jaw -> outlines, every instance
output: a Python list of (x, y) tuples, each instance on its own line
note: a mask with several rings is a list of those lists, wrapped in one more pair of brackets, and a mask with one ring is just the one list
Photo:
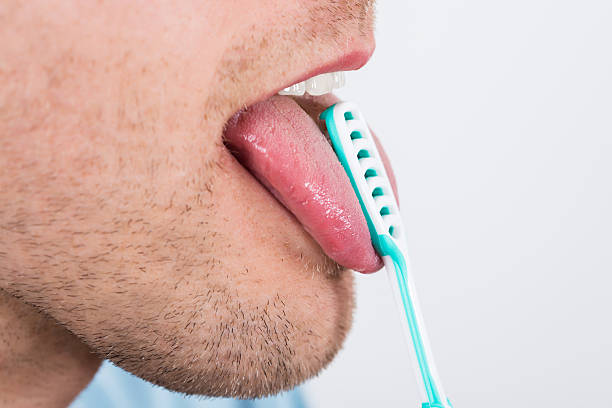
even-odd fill
[[(306, 67), (322, 67), (344, 46), (371, 48), (371, 19), (361, 0), (320, 3), (305, 11), (302, 2), (270, 2), (283, 11), (286, 21), (300, 22), (282, 31), (273, 23), (278, 11), (236, 14), (232, 8), (198, 6), (192, 10), (189, 3), (149, 9), (145, 20), (141, 11), (116, 2), (113, 9), (68, 4), (58, 13), (43, 2), (16, 15), (14, 34), (25, 45), (5, 53), (11, 73), (6, 110), (9, 121), (0, 122), (0, 132), (17, 136), (4, 141), (1, 174), (3, 226), (0, 288), (41, 309), (85, 342), (95, 353), (152, 382), (179, 391), (209, 395), (258, 396), (288, 388), (322, 369), (340, 347), (352, 319), (352, 276), (328, 258), (302, 226), (227, 151), (221, 142), (223, 124), (235, 111), (299, 79)], [(22, 70), (24, 60), (33, 62), (30, 70)], [(34, 27), (26, 39), (21, 27)], [(204, 42), (210, 38), (220, 38), (215, 44)], [(54, 47), (47, 47), (49, 37), (54, 39)], [(70, 21), (56, 20), (69, 15)]]
[[(196, 257), (189, 259), (189, 264), (203, 266), (191, 267), (183, 264), (170, 283), (155, 291), (172, 294), (166, 307), (151, 314), (160, 316), (172, 311), (172, 318), (161, 322), (154, 332), (177, 333), (181, 337), (166, 337), (164, 343), (152, 345), (150, 336), (146, 334), (131, 344), (142, 348), (144, 344), (161, 349), (164, 359), (144, 366), (141, 358), (128, 362), (123, 354), (116, 357), (123, 367), (152, 382), (177, 391), (214, 396), (227, 396), (251, 398), (274, 394), (291, 388), (320, 372), (333, 358), (340, 349), (351, 326), (354, 303), (352, 272), (341, 267), (327, 256), (300, 223), (225, 150), (219, 162), (222, 169), (211, 182), (211, 195), (215, 197), (214, 218), (207, 217), (207, 233)], [(207, 242), (214, 234), (214, 248), (207, 248)], [(163, 376), (158, 375), (160, 365), (165, 368)], [(197, 213), (192, 213), (191, 218), (200, 219)], [(189, 367), (185, 369), (167, 369), (170, 367)]]

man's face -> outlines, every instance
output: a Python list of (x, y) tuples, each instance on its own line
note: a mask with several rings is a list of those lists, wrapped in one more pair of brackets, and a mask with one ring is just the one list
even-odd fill
[(333, 99), (269, 98), (280, 89), (318, 73), (354, 69), (364, 64), (373, 50), (373, 1), (235, 0), (187, 2), (160, 1), (116, 2), (16, 1), (0, 6), (0, 288), (43, 310), (83, 340), (93, 351), (151, 382), (183, 392), (246, 397), (268, 394), (296, 385), (325, 366), (338, 350), (352, 321), (352, 278), (340, 265), (370, 271), (380, 265), (369, 243), (363, 220), (355, 217), (356, 200), (346, 199), (350, 186), (337, 163), (327, 163), (333, 154), (312, 118)]

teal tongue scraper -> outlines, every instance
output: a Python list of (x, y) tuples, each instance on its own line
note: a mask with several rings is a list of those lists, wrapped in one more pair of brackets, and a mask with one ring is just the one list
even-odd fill
[(416, 372), (417, 381), (423, 401), (422, 408), (453, 408), (444, 392), (434, 362), (408, 265), (408, 260), (402, 223), (396, 200), (383, 164), (371, 134), (362, 114), (354, 103), (343, 102), (331, 106), (321, 114), (321, 118), (325, 123), (334, 149), (349, 178), (359, 201), (367, 222), (374, 248), (383, 259), (399, 310), (402, 326), (410, 347)]

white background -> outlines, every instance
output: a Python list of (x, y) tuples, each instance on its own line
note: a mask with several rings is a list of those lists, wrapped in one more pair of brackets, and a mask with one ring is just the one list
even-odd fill
[[(456, 408), (501, 407), (612, 407), (612, 67), (612, 1), (521, 0), (411, 1), (388, 0), (379, 3), (376, 54), (367, 67), (348, 76), (348, 86), (339, 96), (358, 102), (388, 150), (398, 178), (403, 217), (407, 227), (415, 277), (435, 355), (445, 387)], [(354, 327), (340, 355), (322, 375), (306, 384), (310, 405), (320, 408), (420, 407), (413, 376), (384, 274), (358, 278), (358, 303)]]

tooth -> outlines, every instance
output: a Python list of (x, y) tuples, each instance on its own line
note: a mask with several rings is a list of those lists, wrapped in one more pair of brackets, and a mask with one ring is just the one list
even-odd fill
[(322, 95), (331, 92), (333, 88), (334, 83), (333, 74), (328, 73), (326, 74), (322, 74), (311, 78), (306, 81), (306, 92), (311, 95), (316, 96)]
[(306, 87), (306, 83), (307, 82), (303, 81), (301, 82), (293, 85), (284, 89), (278, 93), (279, 95), (300, 96), (304, 95)]
[(345, 74), (343, 71), (340, 71), (332, 73), (333, 79), (333, 88), (336, 89), (344, 87), (346, 82)]
[(345, 84), (345, 73), (341, 71), (329, 73), (319, 75), (302, 82), (295, 84), (280, 91), (278, 95), (301, 96), (307, 93), (314, 96), (317, 96), (329, 93), (335, 89), (342, 88)]

